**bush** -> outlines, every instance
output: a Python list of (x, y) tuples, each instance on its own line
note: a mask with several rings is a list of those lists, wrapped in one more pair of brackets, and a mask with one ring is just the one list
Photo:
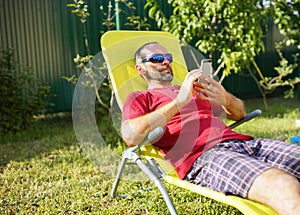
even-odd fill
[(15, 61), (13, 50), (0, 50), (0, 73), (1, 81), (0, 90), (1, 94), (0, 101), (0, 132), (2, 133), (15, 132), (25, 128), (33, 118), (34, 114), (44, 113), (49, 104), (50, 94), (50, 89), (49, 85), (36, 79), (34, 76), (32, 69), (26, 66), (22, 65)]

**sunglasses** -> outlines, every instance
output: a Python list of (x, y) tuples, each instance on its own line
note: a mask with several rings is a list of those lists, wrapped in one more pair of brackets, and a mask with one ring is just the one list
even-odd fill
[(157, 63), (161, 63), (163, 62), (165, 58), (171, 63), (173, 60), (172, 55), (169, 53), (165, 54), (153, 54), (152, 56), (144, 58), (142, 60), (139, 64), (145, 63), (146, 62)]

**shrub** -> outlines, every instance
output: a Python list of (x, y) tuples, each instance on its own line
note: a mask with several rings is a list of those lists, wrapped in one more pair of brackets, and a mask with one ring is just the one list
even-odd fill
[(49, 104), (49, 100), (51, 96), (50, 92), (50, 88), (48, 84), (40, 81), (34, 77), (32, 69), (26, 66), (19, 64), (15, 59), (13, 49), (8, 50), (0, 50), (0, 73), (1, 81), (0, 90), (1, 94), (0, 101), (0, 132), (2, 133), (15, 132), (26, 128), (32, 119), (34, 115), (45, 112)]

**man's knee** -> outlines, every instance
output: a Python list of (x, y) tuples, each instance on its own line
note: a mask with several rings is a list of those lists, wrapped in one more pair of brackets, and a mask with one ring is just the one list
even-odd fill
[[(272, 168), (267, 170), (260, 175), (255, 179), (248, 192), (248, 198), (268, 205), (276, 210), (281, 213), (285, 213), (290, 214), (289, 213), (295, 205), (299, 203), (300, 199), (300, 185), (297, 178), (279, 169)], [(287, 211), (281, 211), (285, 209)]]

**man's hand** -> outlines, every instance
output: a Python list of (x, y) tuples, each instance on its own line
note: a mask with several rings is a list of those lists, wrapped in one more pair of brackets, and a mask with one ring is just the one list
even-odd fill
[(198, 79), (202, 74), (201, 70), (197, 69), (198, 70), (193, 70), (187, 74), (182, 84), (179, 92), (178, 95), (174, 101), (178, 105), (179, 109), (186, 104), (192, 100), (193, 95), (198, 93), (200, 89), (200, 88), (195, 85)]
[(200, 99), (211, 102), (213, 104), (217, 105), (221, 105), (224, 110), (225, 111), (228, 118), (234, 120), (238, 120), (245, 116), (246, 114), (243, 101), (237, 98), (225, 90), (225, 89), (221, 84), (210, 77), (200, 76), (199, 78), (200, 82), (194, 83), (195, 87), (194, 88), (201, 93), (198, 94)]
[(226, 106), (226, 96), (227, 92), (221, 84), (210, 77), (200, 76), (199, 78), (200, 82), (197, 82), (194, 84), (196, 89), (200, 92), (202, 92), (199, 94), (199, 98), (203, 100), (208, 101), (217, 105), (221, 105)]

